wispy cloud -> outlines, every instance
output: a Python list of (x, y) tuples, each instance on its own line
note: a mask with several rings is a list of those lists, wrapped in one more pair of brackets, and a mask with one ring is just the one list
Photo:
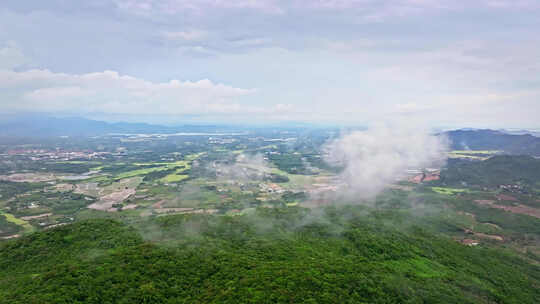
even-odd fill
[(158, 14), (174, 15), (179, 14), (192, 14), (199, 15), (212, 14), (212, 10), (250, 10), (272, 15), (280, 15), (295, 14), (299, 12), (309, 13), (309, 11), (334, 13), (346, 11), (352, 13), (365, 22), (380, 22), (389, 18), (414, 16), (433, 13), (439, 11), (462, 11), (470, 9), (480, 9), (484, 8), (497, 9), (536, 9), (540, 7), (537, 1), (531, 0), (481, 0), (477, 1), (459, 0), (223, 0), (158, 0), (114, 0), (117, 8), (127, 12), (141, 15)]
[(188, 12), (200, 14), (209, 9), (248, 9), (257, 10), (273, 14), (282, 12), (278, 2), (279, 1), (267, 0), (258, 1), (254, 0), (199, 0), (195, 1), (189, 0), (113, 0), (119, 9), (139, 14), (146, 14), (150, 12), (169, 14), (174, 14)]
[(189, 30), (187, 31), (167, 31), (162, 33), (161, 36), (162, 37), (167, 40), (178, 41), (178, 40), (189, 41), (198, 41), (203, 39), (208, 36), (208, 32), (207, 32), (203, 30)]

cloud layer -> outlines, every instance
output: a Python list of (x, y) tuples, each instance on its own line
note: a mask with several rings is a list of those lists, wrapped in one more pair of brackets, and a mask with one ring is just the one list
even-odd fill
[(205, 115), (207, 121), (234, 113), (235, 120), (268, 121), (296, 120), (314, 122), (360, 124), (406, 117), (436, 126), (509, 127), (540, 127), (537, 118), (540, 108), (540, 4), (534, 0), (309, 0), (197, 0), (151, 0), (27, 1), (5, 0), (0, 5), (0, 29), (1, 111), (39, 110), (73, 112), (83, 115), (93, 112), (112, 113), (143, 120), (142, 115)]
[[(215, 83), (206, 79), (193, 82), (174, 80), (162, 83), (155, 83), (110, 71), (77, 75), (61, 73), (56, 73), (46, 70), (31, 70), (23, 72), (17, 72), (6, 70), (0, 70), (0, 88), (11, 93), (9, 97), (3, 103), (3, 110), (22, 111), (55, 111), (96, 112), (138, 114), (144, 113), (151, 114), (186, 114), (216, 112), (226, 112), (241, 106), (234, 102), (237, 98), (255, 93), (254, 89), (243, 89)], [(255, 109), (245, 106), (248, 112)]]

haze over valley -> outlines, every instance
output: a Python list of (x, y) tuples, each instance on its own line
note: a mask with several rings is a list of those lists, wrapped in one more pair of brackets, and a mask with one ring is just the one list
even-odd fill
[(540, 303), (540, 5), (536, 1), (386, 0), (381, 1), (171, 0), (5, 1), (0, 4), (0, 270), (0, 303)]

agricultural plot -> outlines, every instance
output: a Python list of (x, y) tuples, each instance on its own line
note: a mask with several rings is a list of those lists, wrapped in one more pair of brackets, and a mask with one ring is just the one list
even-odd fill
[(24, 233), (30, 233), (34, 231), (35, 230), (33, 226), (31, 225), (26, 221), (22, 219), (17, 218), (13, 215), (8, 213), (5, 213), (0, 211), (0, 216), (3, 216), (7, 222), (9, 222), (22, 227), (24, 229)]
[(495, 150), (454, 150), (447, 153), (448, 157), (451, 158), (472, 159), (470, 160), (485, 160), (494, 155), (499, 154), (503, 151)]
[(180, 174), (186, 170), (179, 170), (172, 174), (170, 174), (166, 176), (159, 180), (165, 183), (173, 183), (180, 182), (189, 178), (189, 175), (182, 174)]
[(447, 195), (455, 195), (459, 193), (464, 193), (469, 191), (470, 190), (466, 189), (448, 188), (442, 187), (431, 187), (431, 190), (437, 193)]
[[(5, 213), (0, 219), (0, 237), (10, 237), (34, 230), (50, 229), (67, 223), (96, 218), (108, 218), (130, 223), (172, 216), (233, 217), (238, 219), (260, 213), (318, 212), (323, 209), (335, 210), (353, 205), (362, 217), (368, 214), (374, 219), (405, 229), (416, 226), (436, 234), (442, 234), (464, 244), (470, 241), (480, 246), (509, 246), (537, 253), (540, 230), (537, 219), (531, 215), (539, 208), (537, 169), (525, 158), (517, 176), (506, 158), (499, 161), (498, 151), (451, 151), (458, 158), (489, 159), (485, 162), (451, 159), (441, 173), (441, 180), (423, 180), (418, 183), (396, 181), (374, 199), (367, 202), (354, 195), (342, 195), (350, 186), (340, 178), (339, 169), (325, 163), (323, 155), (311, 147), (311, 142), (305, 145), (262, 139), (212, 139), (212, 143), (201, 137), (187, 139), (181, 144), (172, 144), (173, 140), (160, 139), (117, 143), (110, 148), (111, 155), (99, 161), (49, 161), (32, 165), (37, 170), (5, 171), (1, 174), (11, 180), (0, 180), (0, 209)], [(438, 267), (422, 260), (412, 259), (384, 265), (390, 269), (411, 273), (422, 278), (438, 278), (445, 275), (438, 272)], [(493, 163), (500, 166), (486, 174), (483, 169)], [(479, 204), (474, 200), (493, 200), (493, 204)], [(510, 190), (499, 188), (501, 184), (508, 186)], [(49, 167), (57, 171), (46, 172)], [(504, 200), (511, 196), (515, 201)]]
[(116, 179), (123, 179), (138, 176), (143, 176), (153, 172), (166, 170), (169, 168), (166, 166), (159, 166), (161, 167), (148, 168), (135, 170), (122, 173), (115, 176)]
[(22, 234), (19, 233), (22, 231), (22, 227), (8, 220), (6, 216), (4, 214), (0, 214), (0, 240), (5, 240), (18, 237)]

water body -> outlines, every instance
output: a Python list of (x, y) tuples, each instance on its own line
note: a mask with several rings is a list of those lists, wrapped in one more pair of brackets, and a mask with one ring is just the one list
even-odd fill
[(188, 132), (180, 132), (182, 133), (160, 134), (161, 133), (153, 134), (135, 134), (115, 133), (111, 133), (107, 135), (110, 136), (117, 136), (138, 137), (160, 137), (183, 136), (241, 136), (250, 134), (248, 132), (226, 133), (210, 133)]

